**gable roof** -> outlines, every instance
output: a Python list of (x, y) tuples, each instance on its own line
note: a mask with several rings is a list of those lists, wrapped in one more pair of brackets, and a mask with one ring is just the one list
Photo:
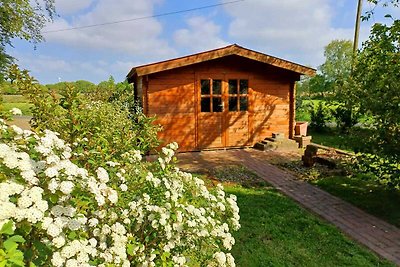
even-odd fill
[(314, 76), (316, 72), (315, 69), (308, 67), (282, 59), (255, 51), (234, 44), (228, 46), (212, 50), (190, 55), (169, 60), (138, 66), (131, 69), (127, 76), (128, 80), (135, 75), (140, 76), (146, 75), (159, 72), (203, 62), (228, 56), (235, 55), (271, 65), (280, 68), (295, 72), (296, 73), (305, 75)]

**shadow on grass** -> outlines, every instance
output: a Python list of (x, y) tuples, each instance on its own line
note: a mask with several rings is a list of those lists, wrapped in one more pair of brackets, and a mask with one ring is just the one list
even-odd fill
[(400, 228), (400, 192), (395, 189), (391, 189), (384, 186), (366, 176), (359, 175), (355, 177), (349, 177), (337, 176), (322, 178), (311, 182), (326, 191), (346, 201), (355, 205), (369, 213), (378, 217)]
[(295, 203), (272, 188), (244, 188), (240, 186), (227, 186), (226, 191), (237, 196), (240, 209), (241, 222), (242, 228), (234, 234), (236, 243), (232, 251), (238, 266), (395, 266), (385, 261), (381, 260), (372, 253), (345, 237), (340, 231), (301, 208)]

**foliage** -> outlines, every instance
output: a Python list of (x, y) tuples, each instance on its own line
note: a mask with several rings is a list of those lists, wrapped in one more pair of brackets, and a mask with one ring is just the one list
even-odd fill
[(319, 68), (324, 78), (328, 83), (332, 83), (336, 86), (340, 86), (351, 74), (352, 61), (353, 57), (352, 46), (352, 42), (348, 40), (333, 40), (326, 46), (324, 51), (325, 61)]
[[(23, 252), (24, 265), (30, 266), (184, 266), (234, 266), (234, 259), (228, 252), (235, 242), (230, 232), (240, 227), (236, 197), (232, 195), (226, 197), (222, 187), (207, 189), (203, 181), (179, 170), (171, 164), (177, 144), (172, 144), (163, 148), (160, 157), (154, 163), (142, 162), (139, 150), (127, 150), (120, 162), (110, 161), (97, 162), (98, 169), (81, 167), (93, 165), (89, 161), (87, 165), (79, 159), (86, 152), (80, 150), (81, 145), (77, 144), (71, 146), (58, 137), (56, 133), (46, 130), (42, 133), (36, 134), (30, 131), (24, 131), (15, 126), (9, 128), (1, 120), (0, 145), (0, 230), (11, 223), (16, 235), (22, 238), (11, 240), (21, 244), (11, 246)], [(10, 246), (1, 237), (0, 250), (9, 250)], [(6, 259), (2, 258), (0, 265), (5, 263)]]
[(18, 94), (18, 90), (16, 86), (12, 85), (11, 83), (7, 81), (2, 81), (4, 82), (0, 82), (0, 90), (2, 94), (9, 95), (13, 95)]
[(333, 40), (326, 46), (324, 51), (325, 61), (318, 69), (320, 73), (313, 77), (304, 79), (300, 84), (299, 92), (308, 92), (309, 97), (330, 97), (337, 100), (340, 97), (343, 85), (350, 76), (353, 57), (352, 48), (352, 42), (348, 40)]
[(334, 118), (335, 118), (337, 125), (337, 126), (341, 131), (342, 132), (348, 132), (353, 126), (357, 124), (361, 116), (357, 109), (356, 109), (352, 106), (347, 105), (342, 102), (340, 102), (335, 104), (335, 108), (331, 109), (331, 113)]
[[(391, 6), (395, 7), (399, 7), (400, 3), (400, 0), (368, 0), (368, 2), (369, 2), (375, 5), (375, 6), (374, 8), (367, 11), (366, 11), (364, 16), (362, 16), (362, 19), (365, 20), (369, 20), (373, 15), (375, 11), (375, 7), (380, 5), (384, 7), (388, 7)], [(385, 16), (387, 16), (391, 17), (392, 16), (388, 14)]]
[(373, 154), (364, 153), (362, 154), (358, 154), (353, 166), (355, 170), (361, 172), (361, 173), (372, 174), (372, 177), (380, 183), (390, 188), (400, 189), (400, 164), (395, 158), (389, 157), (384, 157)]
[(360, 105), (360, 111), (371, 115), (374, 119), (376, 131), (371, 144), (377, 152), (389, 155), (400, 156), (400, 86), (399, 82), (400, 78), (400, 20), (395, 20), (392, 25), (375, 24), (372, 28), (370, 38), (363, 44), (363, 48), (358, 57), (354, 73), (354, 77), (356, 84), (348, 97)]
[(57, 93), (59, 93), (64, 90), (64, 88), (68, 86), (73, 87), (79, 92), (82, 93), (88, 93), (95, 89), (96, 85), (88, 81), (84, 80), (77, 80), (79, 81), (69, 82), (60, 82), (53, 84), (48, 84), (44, 85), (48, 88), (48, 90), (54, 91)]
[(33, 127), (38, 130), (50, 129), (59, 133), (61, 138), (65, 139), (68, 143), (74, 143), (84, 139), (88, 140), (81, 149), (88, 152), (87, 156), (81, 159), (86, 162), (90, 156), (96, 163), (98, 158), (98, 160), (120, 159), (128, 147), (139, 150), (145, 153), (159, 145), (157, 138), (157, 132), (159, 127), (153, 124), (153, 118), (148, 118), (139, 110), (135, 110), (137, 113), (130, 113), (128, 109), (118, 102), (112, 102), (94, 101), (77, 91), (69, 84), (58, 94), (38, 85), (37, 81), (30, 77), (27, 71), (20, 72), (15, 66), (11, 70), (14, 82), (25, 97), (28, 98), (33, 105), (32, 112), (34, 118), (33, 123)]
[(40, 30), (44, 27), (46, 21), (51, 20), (55, 14), (54, 0), (45, 0), (41, 1), (37, 0), (33, 1), (25, 0), (13, 1), (15, 0), (2, 0), (0, 7), (0, 82), (2, 81), (5, 71), (12, 62), (13, 58), (5, 52), (6, 45), (12, 45), (12, 40), (15, 38), (19, 38), (34, 42), (35, 43), (43, 40)]
[(22, 236), (18, 235), (14, 235), (13, 223), (10, 221), (4, 224), (3, 224), (0, 230), (0, 262), (1, 266), (23, 266), (25, 265), (23, 260), (24, 258), (23, 252), (19, 248), (19, 243), (22, 244), (26, 241)]
[(332, 84), (327, 81), (322, 74), (318, 74), (315, 76), (310, 78), (310, 77), (305, 78), (300, 81), (298, 85), (298, 90), (297, 90), (301, 96), (306, 96), (314, 98), (323, 98), (331, 94), (332, 94)]
[(326, 124), (328, 120), (330, 115), (329, 110), (325, 105), (324, 102), (319, 102), (316, 106), (312, 104), (312, 107), (310, 111), (311, 119), (310, 127), (314, 129), (315, 129), (315, 131), (319, 132), (323, 131), (326, 128)]

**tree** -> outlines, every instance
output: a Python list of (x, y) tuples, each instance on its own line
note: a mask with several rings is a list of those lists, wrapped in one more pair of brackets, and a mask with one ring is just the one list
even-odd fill
[(13, 58), (6, 53), (6, 45), (12, 46), (12, 40), (15, 38), (20, 38), (35, 43), (42, 41), (41, 29), (44, 27), (46, 21), (52, 20), (55, 14), (54, 0), (37, 0), (33, 1), (27, 0), (2, 0), (0, 6), (0, 81), (1, 81), (8, 66), (13, 62)]
[(348, 40), (333, 40), (326, 46), (324, 51), (325, 61), (323, 64), (318, 67), (319, 74), (311, 78), (303, 80), (299, 86), (301, 91), (305, 93), (308, 92), (311, 97), (320, 96), (325, 97), (329, 96), (336, 98), (344, 82), (350, 75), (353, 54), (352, 53), (352, 42)]
[(348, 40), (332, 40), (325, 48), (324, 55), (326, 59), (325, 62), (319, 68), (322, 74), (328, 83), (333, 83), (335, 87), (340, 84), (350, 76), (351, 72), (352, 59), (353, 55), (352, 48), (352, 42)]
[(376, 147), (379, 151), (389, 155), (395, 155), (400, 156), (400, 62), (400, 20), (395, 20), (392, 25), (375, 24), (372, 29), (369, 39), (363, 44), (363, 48), (358, 56), (354, 73), (354, 77), (357, 86), (354, 87), (351, 96), (360, 106), (361, 111), (370, 114), (375, 119), (376, 125), (376, 135), (374, 139)]

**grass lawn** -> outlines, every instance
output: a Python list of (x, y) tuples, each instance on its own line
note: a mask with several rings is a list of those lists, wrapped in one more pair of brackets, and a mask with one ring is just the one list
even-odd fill
[(349, 202), (371, 214), (384, 220), (400, 228), (400, 191), (393, 189), (389, 189), (376, 182), (361, 175), (356, 176), (358, 177), (345, 177), (337, 176), (321, 178), (311, 182), (324, 190)]
[(34, 106), (28, 102), (22, 95), (3, 95), (3, 101), (2, 105), (4, 110), (7, 111), (15, 107), (18, 108), (22, 111), (23, 115), (31, 115), (31, 112), (30, 107)]
[[(232, 251), (238, 266), (250, 267), (255, 266), (395, 266), (390, 263), (380, 259), (373, 253), (352, 241), (341, 233), (338, 229), (315, 216), (302, 208), (293, 201), (269, 186), (261, 183), (257, 186), (250, 186), (258, 183), (245, 183), (244, 186), (232, 183), (237, 176), (242, 184), (243, 178), (243, 172), (249, 173), (241, 168), (236, 171), (230, 170), (232, 177), (230, 183), (225, 185), (226, 192), (237, 195), (242, 228), (234, 234), (236, 243)], [(227, 177), (226, 171), (222, 177)], [(249, 179), (254, 181), (254, 175)]]
[(3, 109), (6, 111), (8, 111), (15, 107), (21, 110), (23, 115), (32, 115), (32, 113), (30, 109), (33, 105), (28, 103), (2, 103)]
[(308, 129), (308, 135), (312, 135), (312, 142), (315, 143), (344, 150), (350, 151), (357, 152), (365, 150), (365, 143), (362, 141), (367, 139), (370, 134), (371, 129), (355, 127), (350, 130), (350, 133), (341, 133), (338, 129), (334, 128), (328, 128), (323, 132), (318, 132), (311, 130), (313, 129)]

